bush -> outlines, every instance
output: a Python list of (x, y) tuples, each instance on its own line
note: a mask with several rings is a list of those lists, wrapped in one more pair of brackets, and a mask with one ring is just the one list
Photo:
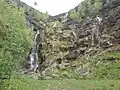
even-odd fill
[(22, 9), (17, 9), (11, 5), (7, 4), (4, 0), (0, 0), (0, 6), (5, 8), (0, 8), (0, 80), (6, 79), (10, 79), (12, 72), (13, 71), (20, 69), (21, 64), (26, 58), (28, 54), (30, 48), (32, 44), (32, 39), (31, 37), (32, 35), (26, 26), (26, 22), (24, 14)]
[(82, 2), (78, 5), (79, 6), (74, 9), (70, 10), (70, 18), (77, 20), (80, 22), (82, 21), (87, 17), (91, 17), (91, 18), (95, 16), (95, 15), (99, 13), (99, 12), (102, 8), (102, 0), (86, 0)]

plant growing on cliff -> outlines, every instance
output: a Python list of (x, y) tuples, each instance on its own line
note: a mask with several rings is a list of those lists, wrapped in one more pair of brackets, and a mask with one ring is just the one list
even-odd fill
[(76, 8), (71, 10), (70, 13), (70, 18), (77, 20), (80, 22), (85, 18), (88, 17), (94, 17), (99, 11), (102, 7), (102, 0), (86, 0), (82, 2), (81, 2)]

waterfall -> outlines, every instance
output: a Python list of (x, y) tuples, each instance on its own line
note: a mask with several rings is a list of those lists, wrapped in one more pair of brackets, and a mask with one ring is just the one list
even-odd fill
[(40, 30), (37, 30), (34, 38), (34, 42), (33, 46), (30, 50), (28, 57), (28, 64), (27, 62), (28, 66), (28, 70), (24, 73), (27, 73), (31, 71), (36, 71), (38, 67), (38, 54), (39, 42), (40, 34)]
[[(40, 23), (39, 21), (40, 27), (39, 25), (39, 30), (36, 31), (34, 38), (34, 42), (32, 48), (31, 48), (29, 53), (28, 56), (28, 60), (26, 65), (26, 69), (28, 69), (23, 73), (27, 73), (32, 71), (36, 71), (37, 70), (39, 66), (38, 62), (38, 54), (39, 50), (38, 50), (39, 48), (41, 52), (43, 48), (41, 48), (39, 47), (43, 45), (42, 44), (44, 41), (45, 34), (45, 30), (46, 24), (41, 21)], [(39, 54), (42, 58), (43, 54), (44, 53), (42, 53), (40, 54)]]
[(30, 54), (29, 55), (30, 66), (30, 70), (32, 70), (36, 71), (36, 70), (38, 67), (38, 52), (39, 42), (38, 44), (37, 40), (40, 36), (39, 37), (40, 34), (38, 29), (34, 39), (34, 45), (32, 49)]
[(64, 17), (64, 20), (68, 20), (67, 19), (69, 15), (69, 13), (67, 12)]
[(67, 12), (63, 18), (63, 19), (62, 23), (66, 22), (68, 20), (69, 12)]

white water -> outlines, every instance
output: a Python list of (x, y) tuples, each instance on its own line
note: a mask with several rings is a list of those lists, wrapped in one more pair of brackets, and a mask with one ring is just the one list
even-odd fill
[(38, 52), (39, 42), (38, 44), (37, 40), (39, 37), (39, 33), (40, 35), (39, 29), (36, 33), (35, 37), (34, 38), (34, 43), (33, 48), (32, 48), (28, 57), (29, 57), (28, 60), (29, 66), (30, 64), (29, 71), (36, 71), (36, 70), (38, 67)]

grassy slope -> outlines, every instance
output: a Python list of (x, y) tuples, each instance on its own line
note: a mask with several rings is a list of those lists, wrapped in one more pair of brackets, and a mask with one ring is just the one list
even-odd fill
[(71, 79), (67, 80), (36, 80), (25, 78), (23, 80), (23, 78), (19, 80), (17, 79), (12, 79), (11, 82), (10, 88), (7, 90), (120, 90), (120, 81), (114, 80), (98, 80), (100, 81), (94, 80), (69, 80)]

